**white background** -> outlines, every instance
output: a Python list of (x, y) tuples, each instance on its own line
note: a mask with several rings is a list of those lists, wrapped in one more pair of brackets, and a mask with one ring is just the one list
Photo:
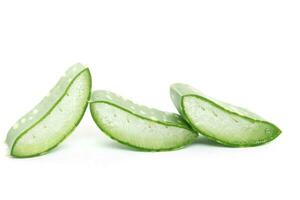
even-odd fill
[(299, 149), (300, 135), (299, 131), (300, 115), (299, 103), (300, 30), (300, 8), (299, 1), (256, 0), (248, 1), (237, 0), (219, 1), (213, 0), (207, 1), (145, 0), (107, 1), (53, 1), (30, 0), (24, 1), (0, 0), (0, 85), (1, 89), (0, 118), (0, 140), (4, 141), (8, 130), (12, 124), (43, 98), (68, 67), (77, 62), (89, 65), (93, 78), (93, 88), (111, 90), (139, 103), (167, 111), (176, 111), (169, 97), (169, 84), (176, 82), (182, 82), (190, 84), (211, 96), (250, 109), (279, 126), (283, 132), (277, 139), (268, 144), (253, 148), (228, 148), (217, 145), (202, 138), (187, 148), (173, 152), (151, 153), (139, 152), (119, 145), (102, 134), (94, 124), (88, 111), (77, 129), (63, 144), (47, 155), (29, 159), (14, 159), (8, 156), (6, 145), (2, 142), (0, 146), (0, 200), (75, 199), (141, 199), (145, 200), (164, 199), (299, 199)]

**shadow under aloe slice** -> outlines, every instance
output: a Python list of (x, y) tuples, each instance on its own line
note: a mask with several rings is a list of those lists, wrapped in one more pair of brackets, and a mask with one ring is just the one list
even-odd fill
[(178, 114), (164, 112), (136, 104), (131, 101), (125, 99), (109, 91), (95, 91), (92, 95), (90, 106), (92, 116), (95, 122), (103, 132), (113, 139), (121, 143), (141, 150), (152, 151), (162, 151), (176, 149), (180, 148), (194, 141), (197, 137), (197, 133), (193, 132), (189, 126)]
[(91, 76), (88, 68), (80, 64), (75, 64), (67, 70), (63, 77), (58, 82), (55, 86), (43, 100), (28, 113), (15, 123), (15, 125), (9, 130), (6, 141), (9, 147), (10, 154), (15, 157), (31, 157), (43, 154), (54, 148), (58, 145), (74, 130), (81, 120), (87, 107), (91, 91)]
[(282, 132), (279, 128), (273, 124), (265, 120), (259, 116), (245, 109), (222, 102), (208, 97), (204, 95), (199, 91), (186, 84), (177, 83), (172, 85), (170, 89), (171, 98), (177, 109), (188, 123), (197, 131), (212, 140), (228, 146), (243, 147), (261, 145), (274, 139)]

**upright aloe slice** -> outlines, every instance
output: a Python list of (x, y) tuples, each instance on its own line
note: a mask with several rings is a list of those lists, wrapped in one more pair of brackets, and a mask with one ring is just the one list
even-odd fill
[(222, 144), (230, 146), (238, 146), (242, 147), (259, 145), (270, 141), (277, 137), (281, 133), (280, 129), (271, 123), (266, 121), (257, 115), (245, 109), (212, 99), (204, 95), (197, 90), (187, 85), (178, 83), (171, 86), (170, 92), (172, 100), (178, 110), (190, 125), (196, 130), (211, 139)]
[(99, 128), (111, 138), (121, 143), (144, 150), (153, 151), (159, 151), (175, 149), (182, 147), (194, 141), (197, 136), (179, 115), (160, 111), (155, 109), (148, 108), (144, 106), (138, 105), (115, 94), (107, 91), (95, 91), (92, 95), (90, 107), (93, 118)]
[(19, 120), (9, 131), (6, 141), (10, 149), (10, 155), (17, 157), (28, 157), (37, 156), (47, 152), (55, 147), (65, 139), (75, 128), (81, 120), (87, 107), (91, 89), (91, 77), (89, 69), (80, 64), (76, 64), (67, 70), (65, 74), (51, 91), (48, 96), (43, 99), (37, 106)]

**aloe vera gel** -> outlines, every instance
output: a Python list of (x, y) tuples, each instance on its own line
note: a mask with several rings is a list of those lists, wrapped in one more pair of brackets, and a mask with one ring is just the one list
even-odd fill
[(164, 112), (133, 103), (133, 102), (125, 99), (109, 91), (95, 91), (92, 96), (90, 105), (91, 113), (95, 122), (101, 130), (113, 139), (119, 142), (142, 150), (153, 151), (159, 151), (177, 149), (182, 147), (194, 141), (197, 137), (197, 135), (181, 117), (177, 114)]
[(91, 89), (91, 77), (89, 69), (80, 64), (76, 64), (68, 69), (64, 75), (46, 97), (28, 113), (24, 115), (21, 119), (17, 121), (9, 131), (6, 141), (9, 147), (10, 153), (12, 156), (19, 157), (30, 157), (39, 155), (47, 152), (55, 147), (65, 139), (75, 128), (81, 120), (87, 107)]
[(265, 120), (259, 116), (245, 109), (207, 97), (199, 91), (189, 85), (181, 84), (173, 84), (170, 90), (172, 101), (185, 120), (197, 131), (210, 139), (222, 144), (230, 146), (238, 146), (243, 147), (260, 145), (270, 141), (277, 137), (281, 132), (279, 128), (273, 124)]

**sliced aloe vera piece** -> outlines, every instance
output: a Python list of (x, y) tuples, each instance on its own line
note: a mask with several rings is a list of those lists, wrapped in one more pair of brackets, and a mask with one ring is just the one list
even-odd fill
[(194, 141), (197, 136), (197, 133), (193, 132), (189, 126), (179, 115), (171, 113), (164, 112), (136, 104), (131, 101), (123, 99), (123, 98), (111, 92), (105, 91), (95, 91), (92, 95), (90, 106), (92, 116), (99, 128), (106, 134), (113, 139), (119, 142), (142, 150), (153, 151), (159, 151), (176, 149), (184, 146)]
[(202, 134), (215, 141), (224, 145), (242, 147), (259, 145), (270, 141), (277, 137), (281, 133), (280, 129), (273, 124), (265, 120), (259, 116), (245, 109), (212, 99), (204, 95), (199, 91), (188, 85), (178, 83), (171, 86), (170, 92), (172, 100), (178, 110), (186, 121), (196, 130)]
[(88, 68), (80, 64), (76, 64), (67, 70), (65, 74), (45, 98), (31, 111), (25, 115), (9, 130), (6, 141), (9, 147), (11, 155), (15, 157), (31, 157), (40, 155), (45, 153), (57, 146), (60, 143), (74, 130), (81, 120), (87, 107), (91, 89), (91, 76)]

